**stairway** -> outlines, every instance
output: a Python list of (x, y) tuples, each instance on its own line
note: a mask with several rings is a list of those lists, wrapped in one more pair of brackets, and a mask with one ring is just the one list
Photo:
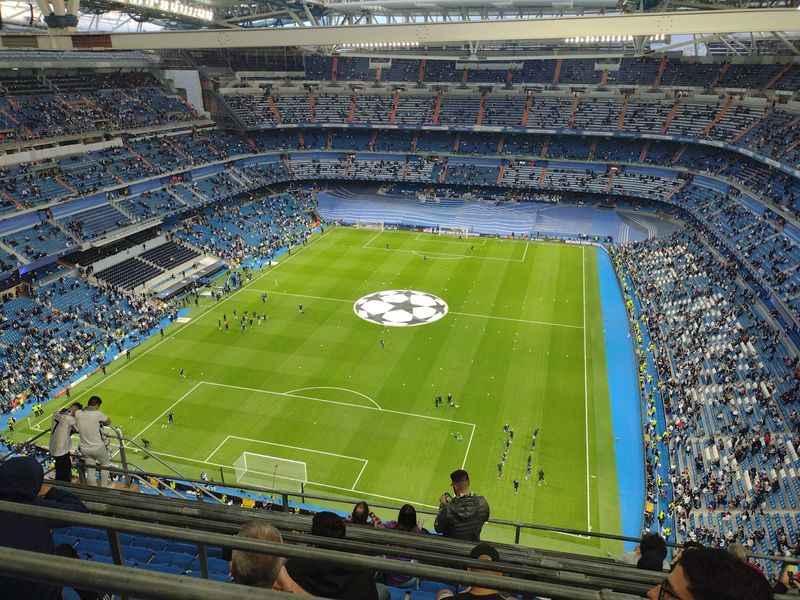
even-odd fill
[(790, 62), (785, 65), (783, 69), (766, 84), (765, 89), (772, 89), (780, 80), (795, 64)]
[(731, 65), (730, 63), (726, 62), (721, 67), (718, 73), (716, 79), (712, 83), (710, 87), (713, 89), (719, 87), (720, 83), (729, 69), (730, 69)]
[(562, 59), (557, 59), (556, 61), (554, 75), (552, 82), (552, 86), (557, 86), (559, 82), (560, 77), (560, 73), (562, 65)]
[(436, 96), (432, 118), (432, 122), (434, 125), (438, 125), (440, 121), (441, 106), (442, 100), (442, 95), (440, 91)]
[(396, 121), (396, 117), (399, 101), (399, 94), (400, 94), (399, 90), (395, 90), (393, 97), (392, 105), (389, 113), (388, 120), (390, 124), (394, 124)]
[(357, 105), (356, 96), (355, 94), (351, 96), (350, 103), (346, 120), (347, 123), (351, 123), (354, 121)]
[(660, 86), (662, 78), (668, 64), (668, 59), (665, 54), (661, 59), (655, 79), (652, 86), (656, 88)]
[(665, 119), (664, 124), (663, 122), (661, 133), (666, 134), (671, 123), (674, 119), (677, 114), (679, 107), (680, 100), (678, 98), (674, 104), (670, 112)]
[(282, 116), (273, 96), (269, 95), (267, 99), (268, 104), (275, 120), (278, 125), (282, 125)]
[(625, 123), (625, 119), (628, 106), (629, 102), (629, 98), (626, 94), (623, 98), (623, 104), (618, 120), (618, 129), (624, 129)]
[(528, 95), (525, 105), (520, 123), (521, 127), (526, 127), (528, 123), (530, 111), (534, 103), (534, 99), (533, 95)]
[(575, 127), (576, 116), (578, 107), (580, 101), (580, 97), (576, 95), (573, 99), (572, 103), (571, 112), (568, 124), (568, 129), (574, 129)]
[(476, 120), (476, 126), (480, 127), (482, 125), (485, 115), (486, 98), (486, 94), (482, 92), (481, 96), (479, 109)]
[(705, 127), (703, 131), (703, 135), (707, 137), (714, 128), (724, 117), (730, 108), (733, 101), (733, 96), (727, 95), (720, 109), (710, 123)]

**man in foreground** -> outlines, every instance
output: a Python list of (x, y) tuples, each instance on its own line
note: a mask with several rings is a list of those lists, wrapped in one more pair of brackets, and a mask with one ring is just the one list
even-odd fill
[[(97, 481), (93, 466), (106, 467), (110, 466), (110, 459), (109, 454), (102, 431), (102, 427), (111, 426), (111, 419), (100, 411), (101, 398), (93, 395), (89, 400), (85, 409), (76, 411), (75, 416), (76, 428), (80, 437), (79, 449), (88, 467), (87, 480), (87, 485), (97, 485)], [(108, 487), (110, 480), (110, 475), (107, 469), (100, 469), (100, 486)]]
[[(41, 465), (32, 457), (14, 457), (0, 464), (0, 500), (44, 507), (86, 512), (86, 508), (79, 498), (68, 492), (43, 486), (44, 473)], [(70, 524), (56, 522), (10, 513), (0, 513), (0, 546), (52, 555), (56, 553), (51, 530), (58, 527), (65, 527)], [(48, 584), (0, 576), (0, 596), (5, 600), (61, 600), (61, 588)]]
[(762, 574), (724, 550), (692, 547), (685, 550), (665, 581), (647, 592), (647, 598), (651, 600), (770, 600), (773, 596), (769, 584)]
[[(473, 585), (462, 592), (454, 595), (450, 590), (443, 590), (437, 594), (436, 600), (440, 600), (444, 598), (451, 598), (461, 600), (473, 600), (477, 599), (486, 600), (503, 600), (509, 597), (493, 589)], [(480, 543), (471, 550), (470, 554), (470, 558), (487, 562), (497, 562), (500, 560), (498, 552), (494, 547), (487, 543)], [(471, 567), (468, 570), (473, 573), (488, 575), (502, 576), (502, 573), (488, 569), (479, 569)]]
[(479, 541), (483, 524), (489, 519), (490, 511), (488, 503), (484, 497), (472, 493), (470, 489), (470, 482), (468, 472), (462, 469), (451, 472), (451, 486), (456, 496), (452, 497), (449, 493), (443, 494), (440, 499), (439, 511), (434, 524), (436, 531), (448, 537), (471, 541)]
[(75, 429), (76, 422), (74, 416), (77, 410), (82, 409), (82, 405), (76, 402), (54, 413), (52, 418), (51, 435), (49, 443), (49, 452), (55, 463), (55, 479), (59, 481), (70, 482), (72, 478), (72, 465), (70, 452), (71, 448), (71, 436)]
[[(372, 570), (353, 568), (310, 560), (292, 558), (287, 561), (285, 567), (288, 577), (282, 576), (277, 589), (294, 593), (306, 593), (327, 598), (346, 600), (371, 600), (388, 599), (388, 588), (381, 586), (381, 595), (379, 593)], [(334, 538), (345, 538), (346, 528), (344, 520), (332, 512), (320, 512), (313, 516), (311, 535)]]
[[(248, 552), (234, 549), (231, 554), (230, 569), (231, 576), (235, 583), (259, 588), (272, 589), (283, 567), (283, 560), (278, 556)], [(242, 525), (237, 535), (244, 538), (282, 543), (282, 538), (279, 532), (271, 525), (263, 521), (251, 521)]]

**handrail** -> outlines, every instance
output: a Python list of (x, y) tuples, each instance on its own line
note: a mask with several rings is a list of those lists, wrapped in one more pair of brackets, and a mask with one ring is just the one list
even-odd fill
[[(13, 502), (0, 501), (0, 512), (72, 524), (107, 529), (110, 539), (117, 541), (119, 532), (156, 536), (160, 538), (185, 541), (289, 558), (302, 559), (331, 563), (351, 568), (388, 572), (463, 585), (477, 585), (517, 593), (526, 593), (564, 600), (628, 600), (632, 596), (606, 590), (588, 590), (565, 585), (526, 580), (478, 571), (467, 571), (383, 558), (355, 555), (345, 552), (245, 538), (238, 536), (196, 531), (157, 524), (153, 524)], [(38, 571), (28, 572), (28, 577), (42, 578)], [(484, 562), (473, 560), (474, 566), (486, 568)], [(54, 557), (47, 555), (45, 565)], [(43, 564), (34, 560), (36, 569)], [(17, 550), (10, 550), (12, 554), (21, 552)], [(143, 571), (149, 578), (150, 573)]]
[[(0, 547), (0, 573), (18, 578), (85, 589), (135, 596), (140, 598), (168, 600), (290, 600), (291, 595), (266, 589), (199, 579), (187, 576), (166, 574), (136, 568), (113, 565), (10, 548)], [(309, 597), (313, 600), (319, 597)]]
[[(199, 487), (229, 487), (281, 498), (284, 506), (288, 506), (289, 499), (298, 498), (302, 503), (308, 499), (347, 504), (356, 504), (364, 499), (327, 495), (318, 493), (298, 492), (260, 486), (240, 484), (233, 485), (212, 480), (206, 481), (181, 477), (179, 482), (190, 484)], [(619, 541), (639, 542), (640, 538), (604, 532), (587, 531), (533, 523), (519, 522), (504, 519), (490, 518), (486, 524), (496, 525), (547, 532), (574, 535)], [(371, 502), (369, 507), (394, 510), (400, 510), (400, 504), (381, 503)], [(416, 513), (434, 516), (439, 512), (423, 507), (416, 507)], [(143, 471), (136, 474), (144, 477), (165, 478), (164, 474)], [(105, 469), (112, 473), (125, 474), (122, 469), (111, 467), (95, 467), (100, 470)], [(519, 544), (520, 532), (517, 531), (515, 543)], [(681, 547), (681, 544), (670, 544), (675, 547)]]
[[(17, 443), (16, 445), (33, 445), (35, 441), (36, 441), (45, 435), (50, 433), (49, 429), (40, 432), (32, 438), (24, 442)], [(4, 462), (8, 459), (18, 454), (16, 451), (12, 451), (0, 457), (0, 462)], [(15, 445), (14, 442), (9, 441), (9, 445)]]

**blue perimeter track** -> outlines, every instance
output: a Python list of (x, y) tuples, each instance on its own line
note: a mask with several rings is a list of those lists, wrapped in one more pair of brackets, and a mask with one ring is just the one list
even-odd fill
[[(645, 494), (643, 442), (640, 428), (641, 418), (641, 404), (639, 394), (637, 368), (629, 322), (621, 289), (609, 255), (605, 249), (598, 247), (597, 258), (609, 395), (612, 412), (612, 422), (615, 441), (616, 468), (619, 491), (619, 506), (623, 535), (639, 538), (641, 533)], [(635, 547), (635, 543), (626, 542), (624, 548), (628, 551)]]

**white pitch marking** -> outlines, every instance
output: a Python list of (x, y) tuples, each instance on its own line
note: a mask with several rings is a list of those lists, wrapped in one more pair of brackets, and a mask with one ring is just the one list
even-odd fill
[(279, 392), (263, 389), (219, 383), (207, 381), (202, 381), (198, 383), (214, 386), (272, 395), (311, 400), (317, 402), (385, 413), (403, 415), (428, 420), (472, 426), (475, 425), (473, 423), (456, 420), (400, 411), (331, 400), (323, 399), (287, 392)]
[(586, 317), (586, 291), (585, 268), (585, 246), (582, 246), (582, 260), (583, 314), (583, 326), (584, 382), (585, 431), (586, 472), (587, 510), (587, 531), (591, 532), (591, 512), (590, 489), (589, 445), (589, 426), (588, 403), (588, 385), (587, 380), (588, 376), (587, 363)]
[[(296, 256), (316, 242), (329, 234), (334, 229), (328, 229), (327, 231), (309, 242), (308, 246), (303, 246), (294, 253), (281, 262), (266, 268), (266, 270), (244, 286), (220, 301), (210, 305), (199, 315), (188, 323), (184, 324), (180, 326), (168, 336), (139, 353), (135, 355), (123, 365), (87, 388), (72, 398), (56, 410), (59, 410), (71, 404), (90, 392), (94, 388), (110, 379), (129, 366), (158, 347), (165, 342), (173, 338), (179, 333), (185, 329), (196, 323), (215, 308), (227, 302), (242, 291), (254, 291), (249, 288), (270, 273)], [(52, 417), (46, 417), (35, 424), (40, 427), (42, 423), (49, 420)]]
[(465, 469), (466, 464), (470, 450), (474, 435), (476, 427), (473, 423), (469, 439), (465, 453), (464, 460), (463, 458), (461, 469)]
[(208, 456), (205, 461), (206, 462), (210, 461), (210, 460), (223, 446), (230, 438), (232, 436), (228, 436), (223, 439), (223, 440)]
[(351, 489), (355, 490), (357, 485), (359, 482), (368, 464), (368, 460), (365, 460), (359, 473), (356, 478), (354, 483)]
[[(447, 314), (461, 316), (509, 321), (536, 325), (583, 329), (581, 325), (574, 325), (562, 323), (541, 321), (535, 320), (519, 319), (494, 315), (490, 315), (452, 311)], [(326, 297), (277, 291), (256, 289), (250, 289), (246, 291), (257, 293), (264, 293), (294, 297), (315, 299), (319, 300), (351, 304), (355, 301), (342, 298), (332, 297)]]
[(197, 382), (197, 383), (168, 407), (158, 416), (154, 419), (143, 429), (130, 440), (135, 442), (140, 436), (161, 419), (176, 406), (197, 389), (204, 382)]
[[(390, 500), (401, 503), (407, 503), (426, 508), (436, 509), (440, 507), (434, 505), (430, 505), (413, 500), (382, 495), (372, 493), (318, 482), (309, 481), (305, 484), (320, 487), (346, 492), (351, 492), (355, 491), (359, 494), (367, 496)], [(228, 465), (219, 463), (209, 462), (163, 452), (149, 450), (150, 453), (157, 455), (193, 463), (227, 469), (235, 469), (234, 465)], [(252, 472), (268, 476), (273, 476), (269, 473), (259, 473), (253, 470)]]
[(285, 444), (233, 435), (229, 435), (226, 439), (234, 439), (252, 443), (256, 443), (297, 450), (339, 458), (357, 461), (364, 463), (368, 462), (367, 459), (325, 451), (312, 449), (310, 448)]
[(363, 393), (348, 388), (331, 386), (312, 386), (288, 391), (287, 394), (294, 394), (300, 392), (321, 389), (344, 391), (357, 395), (367, 400), (380, 410), (383, 410), (379, 403), (369, 396)]

